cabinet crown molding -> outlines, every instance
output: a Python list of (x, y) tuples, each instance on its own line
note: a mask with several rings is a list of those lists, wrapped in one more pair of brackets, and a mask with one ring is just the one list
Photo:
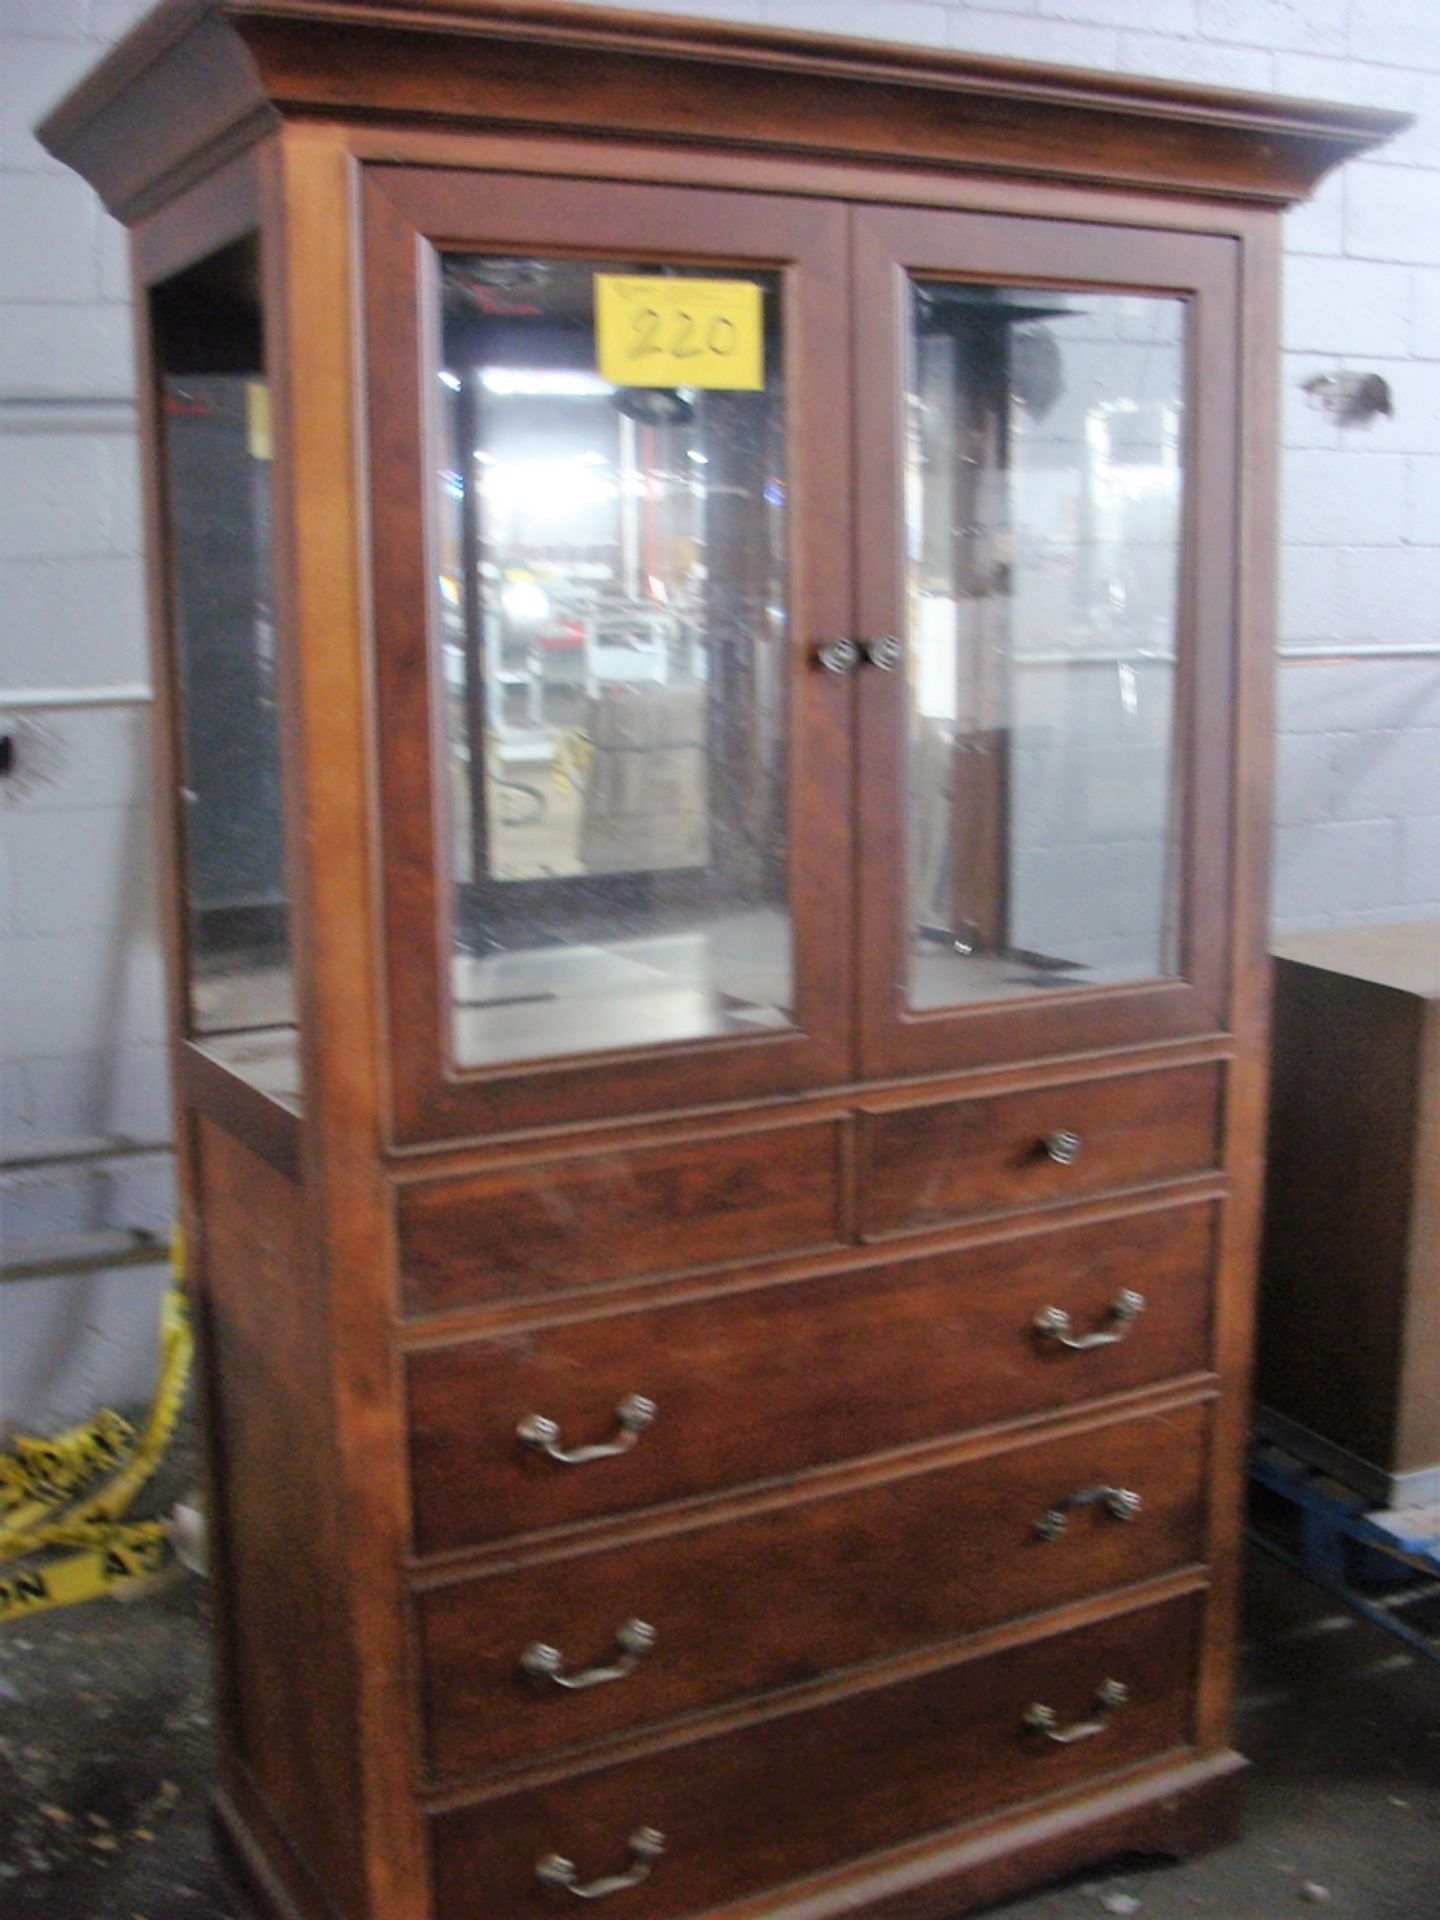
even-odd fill
[(289, 120), (316, 116), (370, 124), (439, 124), (451, 129), (518, 128), (857, 159), (883, 167), (923, 160), (933, 167), (1283, 205), (1305, 198), (1328, 169), (1406, 128), (1409, 115), (877, 42), (537, 0), (161, 0), (36, 129), (44, 147), (92, 182), (113, 214), (133, 222), (186, 183)]

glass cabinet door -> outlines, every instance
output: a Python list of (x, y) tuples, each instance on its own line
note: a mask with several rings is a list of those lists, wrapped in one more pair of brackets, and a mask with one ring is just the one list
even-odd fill
[[(772, 270), (706, 268), (704, 277), (666, 263), (446, 251), (436, 257), (442, 320), (442, 453), (436, 478), (453, 954), (451, 1046), (458, 1069), (790, 1028), (797, 1010), (790, 898), (788, 637), (792, 626), (780, 276)], [(634, 368), (596, 370), (596, 344), (607, 295), (619, 304), (619, 345)]]
[[(1224, 510), (1235, 406), (1229, 242), (978, 216), (865, 212), (858, 216), (859, 434), (860, 628), (873, 663), (861, 692), (862, 965), (867, 1067), (910, 1072), (1207, 1030), (1217, 1024), (1228, 826), (1225, 805), (1233, 534)], [(1202, 574), (1192, 559), (1202, 537), (1209, 560)]]
[[(506, 1121), (682, 1104), (843, 1076), (849, 1061), (847, 750), (849, 689), (808, 667), (808, 636), (843, 630), (848, 584), (833, 543), (844, 528), (844, 311), (833, 291), (844, 217), (837, 209), (646, 187), (415, 173), (377, 183), (368, 200), (377, 585), (384, 832), (389, 848), (389, 956), (400, 1095), (415, 1131), (485, 1123), (500, 1080)], [(395, 263), (418, 258), (419, 296), (403, 309), (395, 297)], [(422, 686), (430, 717), (404, 738)]]

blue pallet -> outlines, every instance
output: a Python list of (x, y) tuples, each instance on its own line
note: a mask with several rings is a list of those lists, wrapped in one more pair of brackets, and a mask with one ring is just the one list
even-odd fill
[(1252, 1541), (1343, 1601), (1347, 1606), (1430, 1659), (1440, 1661), (1440, 1504), (1404, 1510), (1373, 1509), (1365, 1499), (1294, 1453), (1262, 1436), (1252, 1446), (1250, 1465), (1251, 1484), (1283, 1499), (1293, 1510), (1296, 1538), (1290, 1543), (1255, 1521), (1248, 1530)]

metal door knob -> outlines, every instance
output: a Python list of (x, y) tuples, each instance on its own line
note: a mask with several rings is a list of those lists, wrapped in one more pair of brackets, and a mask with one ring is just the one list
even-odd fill
[(828, 672), (843, 676), (853, 675), (862, 663), (863, 657), (861, 649), (857, 642), (847, 636), (819, 644), (815, 650), (814, 657), (818, 665)]
[(1077, 1160), (1082, 1144), (1082, 1137), (1077, 1133), (1068, 1129), (1055, 1131), (1045, 1135), (1042, 1143), (1046, 1156), (1056, 1164), (1069, 1166)]

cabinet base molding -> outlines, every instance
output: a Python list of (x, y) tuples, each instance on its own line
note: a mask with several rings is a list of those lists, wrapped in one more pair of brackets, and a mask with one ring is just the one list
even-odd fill
[[(1216, 1755), (1144, 1773), (1110, 1789), (962, 1838), (943, 1836), (926, 1848), (909, 1847), (792, 1888), (783, 1900), (761, 1897), (724, 1908), (728, 1920), (914, 1920), (948, 1920), (1066, 1874), (1126, 1853), (1185, 1859), (1236, 1839), (1240, 1823), (1241, 1781), (1250, 1763), (1230, 1749)], [(319, 1897), (299, 1895), (275, 1873), (272, 1848), (261, 1844), (234, 1798), (222, 1788), (212, 1796), (212, 1812), (225, 1857), (264, 1920), (339, 1920), (333, 1908)]]
[(212, 1790), (210, 1801), (211, 1823), (219, 1855), (242, 1886), (262, 1920), (342, 1920), (338, 1912), (297, 1864), (293, 1852), (261, 1804), (253, 1805), (255, 1797), (240, 1782), (233, 1792), (222, 1786)]
[(1134, 1776), (1106, 1791), (1091, 1791), (1057, 1806), (962, 1837), (943, 1836), (923, 1851), (909, 1849), (793, 1890), (786, 1900), (739, 1903), (726, 1911), (729, 1920), (837, 1920), (837, 1916), (864, 1916), (864, 1920), (933, 1920), (965, 1914), (1063, 1875), (1126, 1853), (1184, 1859), (1235, 1840), (1240, 1830), (1241, 1786), (1250, 1762), (1231, 1749), (1218, 1754)]

